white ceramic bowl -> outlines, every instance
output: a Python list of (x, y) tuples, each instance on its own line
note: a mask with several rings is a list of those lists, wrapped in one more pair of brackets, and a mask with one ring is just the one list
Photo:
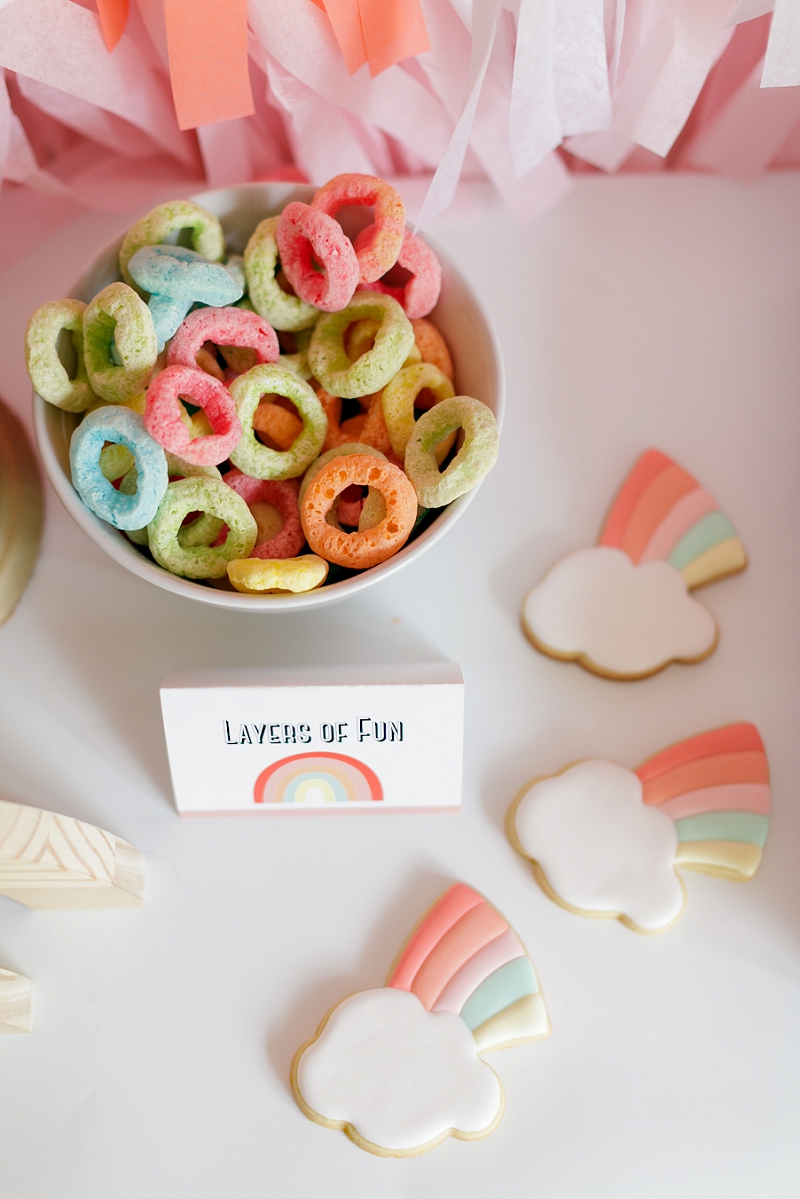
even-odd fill
[[(87, 509), (72, 486), (69, 468), (69, 441), (79, 418), (50, 405), (34, 394), (34, 427), (43, 463), (60, 500), (77, 523), (111, 558), (136, 575), (175, 594), (217, 606), (252, 612), (281, 611), (320, 606), (353, 595), (394, 573), (426, 552), (449, 530), (475, 496), (478, 488), (451, 503), (411, 542), (384, 563), (344, 580), (304, 594), (253, 596), (222, 590), (171, 574), (138, 549), (127, 537)], [(444, 271), (441, 297), (431, 317), (446, 338), (454, 361), (457, 393), (472, 395), (488, 405), (501, 425), (504, 400), (504, 377), (498, 342), (476, 296), (437, 247)], [(315, 188), (288, 184), (255, 183), (200, 194), (193, 198), (220, 217), (231, 252), (241, 253), (258, 221), (277, 213), (293, 200), (310, 201)], [(118, 260), (121, 237), (100, 252), (75, 285), (70, 295), (88, 302), (102, 288), (119, 278)], [(358, 225), (360, 213), (354, 213), (354, 225)]]

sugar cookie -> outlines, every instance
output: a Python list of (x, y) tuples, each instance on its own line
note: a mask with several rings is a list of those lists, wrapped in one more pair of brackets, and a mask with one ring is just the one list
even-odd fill
[(569, 910), (585, 916), (614, 917), (641, 934), (667, 930), (680, 917), (685, 903), (683, 885), (675, 869), (691, 869), (741, 881), (751, 878), (759, 864), (768, 829), (770, 806), (769, 768), (761, 737), (753, 724), (739, 723), (712, 730), (671, 746), (632, 770), (612, 761), (591, 758), (568, 766), (557, 774), (533, 779), (516, 797), (508, 813), (508, 837), (518, 852), (532, 861), (537, 882), (553, 900)]
[(689, 595), (690, 590), (744, 569), (747, 559), (734, 527), (711, 496), (689, 474), (660, 451), (650, 449), (639, 459), (615, 500), (597, 546), (578, 550), (559, 560), (527, 595), (521, 612), (524, 631), (535, 647), (547, 655), (564, 660), (574, 660), (591, 672), (613, 679), (639, 679), (658, 672), (671, 662), (694, 663), (705, 659), (716, 647), (719, 631), (709, 610)]
[(484, 1053), (550, 1035), (549, 1020), (533, 966), (523, 945), (501, 914), (473, 889), (460, 882), (444, 893), (417, 926), (397, 959), (383, 988), (361, 991), (346, 997), (327, 1014), (314, 1037), (299, 1049), (292, 1064), (291, 1081), (298, 1104), (308, 1118), (323, 1126), (343, 1130), (360, 1148), (382, 1157), (403, 1157), (427, 1152), (449, 1136), (474, 1141), (491, 1133), (502, 1118), (505, 1099), (499, 1077), (482, 1059)]

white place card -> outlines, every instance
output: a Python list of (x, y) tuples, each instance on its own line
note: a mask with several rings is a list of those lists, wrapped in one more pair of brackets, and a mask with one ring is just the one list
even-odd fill
[(181, 815), (266, 814), (313, 812), (457, 811), (461, 806), (463, 739), (463, 679), (458, 665), (445, 663), (380, 667), (222, 672), (186, 672), (170, 676), (162, 683), (161, 702), (176, 805)]

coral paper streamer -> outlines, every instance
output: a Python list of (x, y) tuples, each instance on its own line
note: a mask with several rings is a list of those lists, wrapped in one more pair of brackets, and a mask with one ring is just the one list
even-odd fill
[(247, 0), (164, 0), (171, 83), (179, 127), (184, 130), (252, 115), (254, 108), (249, 76), (247, 44)]
[(359, 9), (358, 0), (323, 0), (314, 0), (326, 12), (343, 55), (348, 72), (352, 75), (367, 61), (367, 52)]
[(114, 50), (125, 30), (129, 12), (129, 0), (97, 0), (97, 6), (103, 33), (104, 40), (109, 53)]
[(358, 6), (370, 73), (374, 77), (402, 60), (430, 50), (430, 44), (419, 0), (358, 0)]
[(315, 5), (327, 13), (344, 58), (348, 71), (352, 75), (368, 61), (371, 76), (375, 77), (400, 61), (430, 50), (430, 44), (419, 0), (312, 0)]

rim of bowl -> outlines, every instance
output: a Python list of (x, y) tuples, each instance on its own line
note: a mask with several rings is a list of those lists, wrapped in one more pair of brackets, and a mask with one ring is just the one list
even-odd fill
[[(218, 589), (171, 573), (143, 555), (122, 533), (103, 521), (84, 505), (62, 468), (49, 435), (46, 418), (52, 411), (61, 412), (33, 391), (33, 425), (38, 448), (47, 474), (63, 506), (86, 534), (117, 563), (139, 577), (163, 589), (196, 601), (239, 611), (288, 611), (320, 606), (345, 599), (388, 577), (433, 546), (463, 514), (480, 489), (481, 483), (445, 507), (437, 518), (413, 541), (384, 562), (348, 579), (304, 593), (252, 595)], [(499, 342), (493, 325), (477, 295), (448, 257), (435, 242), (426, 236), (427, 242), (472, 298), (491, 347), (496, 385), (494, 414), (499, 432), (502, 428), (505, 404), (505, 369)], [(210, 197), (228, 193), (266, 191), (272, 196), (278, 195), (277, 204), (284, 206), (283, 198), (306, 191), (310, 197), (317, 190), (310, 185), (249, 183), (230, 188), (209, 190), (189, 197), (195, 202), (208, 204)], [(93, 256), (79, 279), (87, 277), (109, 253), (120, 248), (123, 234), (110, 241)], [(69, 290), (71, 295), (81, 286), (78, 279)]]

